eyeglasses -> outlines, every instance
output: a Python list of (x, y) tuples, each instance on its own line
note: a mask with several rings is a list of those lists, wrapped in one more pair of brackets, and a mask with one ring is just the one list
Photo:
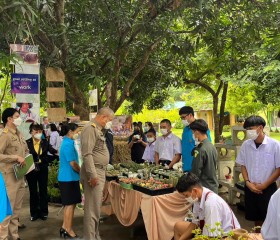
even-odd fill
[(181, 120), (183, 120), (190, 114), (185, 114), (187, 115), (180, 116)]

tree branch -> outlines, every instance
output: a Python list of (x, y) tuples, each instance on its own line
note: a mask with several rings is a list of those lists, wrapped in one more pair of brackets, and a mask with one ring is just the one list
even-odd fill
[(140, 60), (138, 65), (134, 70), (131, 76), (128, 80), (124, 87), (123, 91), (119, 99), (117, 100), (115, 109), (118, 109), (129, 94), (131, 85), (135, 79), (140, 73), (143, 70), (147, 63), (151, 54), (156, 48), (159, 43), (162, 39), (162, 37), (160, 37), (153, 43), (149, 46), (147, 48), (142, 59)]

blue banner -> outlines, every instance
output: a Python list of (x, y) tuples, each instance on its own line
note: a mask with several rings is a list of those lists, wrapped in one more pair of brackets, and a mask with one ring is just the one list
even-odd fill
[(12, 93), (31, 94), (38, 94), (39, 92), (39, 75), (37, 74), (22, 74), (13, 73), (11, 77), (11, 89)]

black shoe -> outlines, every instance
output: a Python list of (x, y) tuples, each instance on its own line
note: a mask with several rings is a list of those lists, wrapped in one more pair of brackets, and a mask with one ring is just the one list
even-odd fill
[(47, 220), (48, 216), (41, 216), (41, 218), (43, 221)]
[(60, 228), (59, 233), (60, 233), (60, 237), (64, 236), (65, 230), (64, 228)]
[(79, 239), (79, 236), (76, 234), (75, 236), (71, 236), (65, 229), (64, 236), (65, 240), (66, 238), (69, 239)]
[(31, 221), (35, 221), (39, 218), (37, 216), (35, 217), (36, 216), (32, 217), (32, 215), (30, 219)]

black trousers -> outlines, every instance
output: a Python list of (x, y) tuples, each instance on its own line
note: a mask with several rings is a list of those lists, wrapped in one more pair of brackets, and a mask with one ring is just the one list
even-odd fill
[(48, 177), (48, 165), (46, 164), (41, 164), (43, 163), (39, 164), (40, 170), (38, 171), (34, 171), (34, 170), (27, 174), (26, 177), (28, 183), (30, 194), (30, 213), (32, 217), (37, 217), (48, 216), (48, 195), (47, 191)]

